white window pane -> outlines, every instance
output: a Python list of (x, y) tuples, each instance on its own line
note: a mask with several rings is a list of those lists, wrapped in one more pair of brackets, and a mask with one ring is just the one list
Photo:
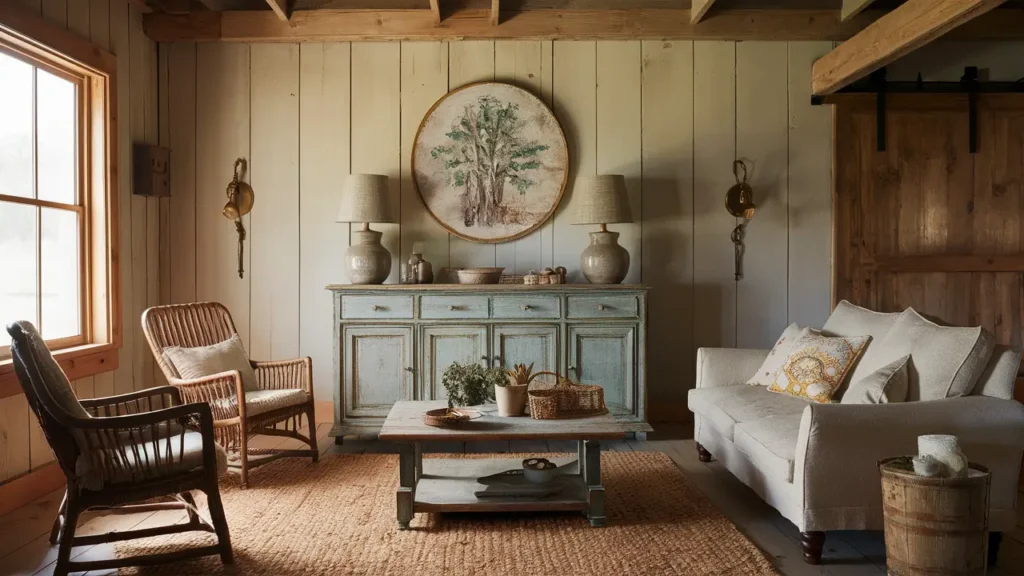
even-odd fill
[[(3, 278), (0, 282), (0, 322), (4, 326), (16, 320), (28, 320), (38, 325), (36, 315), (37, 287), (36, 250), (36, 208), (32, 206), (0, 202), (0, 262), (3, 266)], [(7, 344), (6, 334), (0, 340), (3, 344)]]
[(41, 332), (44, 338), (48, 340), (78, 335), (81, 331), (80, 313), (79, 248), (78, 215), (74, 212), (42, 207), (41, 222), (41, 250), (42, 270), (41, 279), (42, 321)]
[(25, 197), (33, 197), (32, 92), (33, 66), (0, 52), (0, 194)]
[(75, 203), (76, 193), (76, 97), (76, 87), (73, 83), (42, 70), (37, 71), (37, 135), (38, 157), (38, 198), (71, 204)]

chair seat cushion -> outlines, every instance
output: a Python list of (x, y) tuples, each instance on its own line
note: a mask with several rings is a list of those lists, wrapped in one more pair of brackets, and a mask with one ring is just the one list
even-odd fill
[(801, 418), (801, 413), (776, 416), (772, 416), (748, 422), (736, 423), (733, 442), (765, 476), (792, 483), (796, 448)]
[(730, 441), (734, 440), (734, 426), (739, 423), (750, 422), (773, 416), (797, 415), (798, 420), (809, 400), (788, 395), (769, 392), (766, 387), (741, 384), (737, 385), (708, 388), (698, 388), (689, 391), (688, 400), (690, 410), (710, 421), (714, 427)]
[[(84, 487), (88, 490), (101, 490), (107, 484), (131, 483), (162, 478), (190, 471), (203, 466), (203, 439), (199, 432), (185, 430), (182, 435), (182, 426), (162, 424), (157, 427), (146, 427), (140, 432), (120, 432), (118, 442), (105, 441), (104, 447), (91, 452), (92, 457), (82, 454), (76, 464), (76, 471)], [(214, 443), (218, 476), (227, 470), (227, 454), (220, 445)]]
[(253, 416), (292, 406), (301, 405), (309, 402), (309, 397), (303, 389), (279, 389), (277, 390), (259, 390), (246, 392), (245, 397), (247, 416)]

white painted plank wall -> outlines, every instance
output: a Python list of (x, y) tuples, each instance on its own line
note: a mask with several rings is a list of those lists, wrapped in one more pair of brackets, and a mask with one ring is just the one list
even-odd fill
[[(160, 267), (156, 252), (160, 247), (159, 200), (131, 197), (131, 144), (134, 140), (157, 144), (157, 46), (142, 34), (140, 13), (125, 0), (20, 0), (20, 2), (52, 24), (66, 29), (119, 56), (118, 65), (119, 169), (120, 244), (124, 327), (124, 345), (119, 354), (117, 370), (72, 382), (79, 397), (87, 398), (128, 392), (154, 385), (152, 360), (146, 347), (146, 355), (135, 354), (136, 328), (139, 324), (137, 310), (159, 303)], [(54, 457), (23, 394), (0, 399), (0, 482), (12, 479), (52, 462)], [(134, 202), (140, 210), (131, 209)]]

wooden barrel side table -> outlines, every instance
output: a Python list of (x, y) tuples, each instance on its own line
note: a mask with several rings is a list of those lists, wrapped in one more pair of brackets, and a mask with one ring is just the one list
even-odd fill
[(915, 475), (909, 456), (884, 459), (879, 463), (882, 485), (885, 539), (888, 574), (895, 576), (953, 576), (984, 575), (987, 568), (989, 503), (991, 475), (986, 467), (971, 463), (967, 478), (941, 478)]

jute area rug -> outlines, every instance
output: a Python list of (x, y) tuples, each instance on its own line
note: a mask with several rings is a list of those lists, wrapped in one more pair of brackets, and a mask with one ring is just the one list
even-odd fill
[[(217, 557), (152, 568), (123, 570), (123, 574), (240, 574), (248, 576), (377, 575), (621, 575), (776, 575), (769, 561), (686, 478), (665, 454), (654, 452), (613, 452), (602, 454), (602, 478), (605, 486), (607, 527), (593, 529), (580, 513), (498, 515), (417, 513), (409, 531), (398, 531), (395, 515), (398, 460), (397, 455), (328, 455), (315, 464), (303, 459), (283, 459), (259, 469), (250, 476), (250, 487), (242, 491), (233, 476), (222, 479), (221, 489), (235, 555), (235, 566), (224, 568)], [(192, 532), (116, 544), (117, 556), (169, 551), (185, 546), (214, 543), (213, 535)]]

